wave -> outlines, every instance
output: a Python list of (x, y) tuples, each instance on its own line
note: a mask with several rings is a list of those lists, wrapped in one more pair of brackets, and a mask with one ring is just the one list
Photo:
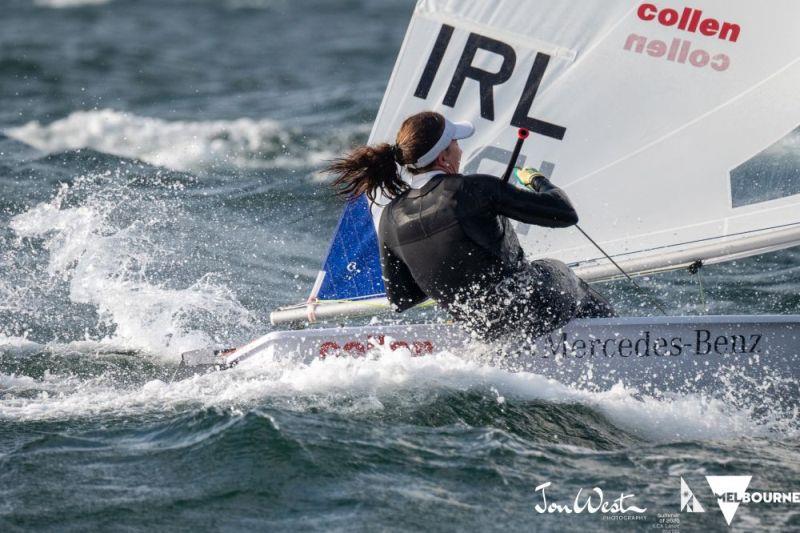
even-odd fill
[(8, 136), (48, 153), (87, 148), (119, 156), (138, 159), (151, 164), (184, 171), (223, 167), (256, 168), (317, 166), (336, 155), (355, 138), (363, 136), (363, 127), (351, 127), (330, 135), (308, 134), (299, 127), (285, 127), (274, 120), (242, 118), (230, 121), (169, 121), (158, 118), (144, 117), (109, 109), (86, 111), (75, 111), (65, 118), (46, 124), (35, 121), (5, 131)]
[[(578, 440), (597, 443), (599, 433), (611, 446), (638, 439), (660, 442), (727, 440), (743, 437), (796, 435), (796, 419), (755, 421), (749, 408), (735, 408), (725, 402), (696, 395), (654, 399), (620, 386), (605, 392), (590, 392), (572, 388), (528, 371), (516, 373), (470, 361), (458, 354), (442, 352), (418, 358), (403, 350), (386, 351), (367, 358), (317, 360), (308, 365), (270, 360), (248, 360), (232, 370), (193, 376), (178, 382), (156, 379), (133, 385), (100, 375), (81, 380), (70, 374), (58, 375), (49, 373), (38, 380), (2, 377), (17, 389), (0, 401), (2, 418), (11, 420), (69, 419), (111, 415), (144, 415), (172, 409), (221, 409), (235, 413), (275, 408), (285, 411), (334, 413), (349, 419), (380, 419), (399, 422), (430, 420), (431, 406), (435, 406), (434, 424), (445, 424), (472, 419), (491, 424), (487, 417), (495, 417), (495, 424), (506, 425), (521, 417), (553, 418), (553, 411), (559, 410), (558, 417), (582, 420), (588, 408), (592, 435)], [(442, 398), (457, 411), (453, 416), (442, 415)], [(529, 429), (535, 435), (557, 431), (552, 427), (545, 430)], [(619, 429), (632, 437), (619, 436)]]
[[(526, 401), (542, 400), (551, 403), (585, 405), (604, 415), (615, 425), (636, 436), (657, 441), (722, 439), (764, 433), (766, 426), (754, 421), (751, 409), (731, 408), (727, 402), (698, 395), (680, 395), (673, 398), (651, 398), (641, 395), (639, 391), (619, 386), (604, 392), (589, 392), (574, 388), (531, 372), (513, 372), (465, 359), (462, 354), (443, 352), (431, 357), (414, 357), (406, 350), (391, 351), (387, 347), (376, 360), (316, 360), (309, 365), (286, 369), (280, 377), (280, 382), (289, 385), (291, 389), (313, 397), (331, 390), (341, 393), (356, 391), (367, 396), (404, 389), (437, 388), (463, 391), (478, 387), (489, 391), (500, 404), (510, 398)], [(254, 368), (266, 363), (253, 361)]]

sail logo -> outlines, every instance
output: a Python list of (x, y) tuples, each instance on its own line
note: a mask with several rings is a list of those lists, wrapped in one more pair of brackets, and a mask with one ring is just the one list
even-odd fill
[(681, 511), (689, 513), (704, 513), (705, 511), (701, 503), (697, 499), (682, 477), (680, 478), (681, 490)]
[[(454, 108), (468, 79), (478, 83), (480, 111), (481, 117), (491, 121), (495, 121), (494, 100), (494, 88), (507, 82), (513, 75), (517, 61), (517, 54), (514, 48), (506, 42), (473, 32), (468, 37), (452, 76), (450, 83), (442, 101), (443, 105)], [(566, 132), (566, 127), (529, 116), (532, 105), (550, 60), (552, 56), (538, 51), (535, 56), (532, 66), (510, 122), (511, 126), (527, 129), (532, 132), (559, 140), (563, 139)], [(442, 24), (415, 90), (414, 96), (423, 100), (427, 99), (450, 43), (455, 27), (447, 24)], [(489, 54), (497, 57), (500, 61), (500, 65), (494, 72), (475, 65), (478, 54)]]
[[(697, 68), (708, 67), (719, 72), (725, 71), (731, 66), (731, 57), (724, 53), (713, 53), (697, 47), (688, 39), (674, 38), (670, 43), (657, 39), (650, 39), (646, 36), (632, 32), (627, 38), (623, 47), (624, 50), (654, 58), (660, 58), (679, 64), (689, 64)], [(717, 36), (719, 40), (735, 43), (739, 37), (742, 28), (737, 24), (718, 20), (714, 18), (704, 18), (701, 10), (688, 7), (684, 8), (680, 14), (677, 10), (670, 8), (659, 9), (655, 4), (642, 3), (637, 10), (638, 19), (645, 22), (656, 22), (665, 27), (674, 27), (680, 30), (710, 37)]]
[(702, 18), (703, 14), (702, 10), (689, 7), (685, 7), (680, 15), (677, 10), (669, 8), (659, 9), (655, 4), (645, 3), (640, 5), (637, 11), (638, 17), (644, 21), (656, 21), (660, 24), (667, 27), (676, 27), (681, 30), (694, 33), (698, 32), (705, 36), (716, 36), (720, 39), (736, 42), (742, 28), (737, 24), (726, 22), (721, 22), (714, 18)]

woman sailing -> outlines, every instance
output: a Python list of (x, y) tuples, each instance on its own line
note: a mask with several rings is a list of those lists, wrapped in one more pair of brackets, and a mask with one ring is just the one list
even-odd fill
[[(574, 318), (614, 316), (612, 306), (560, 261), (550, 259), (527, 261), (509, 219), (551, 228), (567, 227), (577, 223), (578, 217), (566, 194), (533, 169), (521, 169), (515, 174), (527, 189), (516, 188), (493, 176), (479, 174), (459, 175), (461, 151), (457, 141), (473, 135), (474, 127), (468, 122), (452, 122), (439, 113), (423, 112), (407, 118), (400, 128), (394, 145), (361, 146), (331, 164), (328, 171), (336, 176), (334, 184), (340, 194), (351, 198), (364, 194), (373, 202), (378, 191), (391, 200), (382, 212), (378, 229), (380, 253), (387, 298), (399, 313), (429, 298), (433, 299), (467, 330), (484, 339), (490, 340), (515, 332), (536, 337), (558, 328)], [(411, 177), (404, 180), (398, 171), (402, 165)]]

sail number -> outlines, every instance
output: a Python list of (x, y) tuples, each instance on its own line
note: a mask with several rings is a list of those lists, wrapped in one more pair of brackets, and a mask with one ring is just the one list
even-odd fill
[[(479, 88), (481, 116), (488, 120), (495, 120), (493, 88), (508, 81), (513, 73), (516, 62), (516, 53), (510, 45), (501, 41), (475, 33), (470, 33), (442, 103), (451, 108), (455, 106), (465, 82), (470, 79), (478, 82)], [(539, 52), (536, 56), (511, 121), (512, 126), (527, 129), (532, 132), (560, 140), (564, 137), (566, 131), (565, 127), (538, 119), (529, 116), (531, 107), (550, 59), (550, 55)], [(416, 98), (426, 99), (440, 67), (454, 30), (453, 26), (443, 24), (437, 37), (414, 94)], [(490, 72), (472, 64), (479, 51), (495, 54), (503, 60), (498, 72)]]

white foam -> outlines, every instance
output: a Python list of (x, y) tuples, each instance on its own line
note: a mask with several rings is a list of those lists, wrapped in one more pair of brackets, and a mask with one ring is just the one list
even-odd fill
[[(21, 237), (42, 238), (49, 254), (47, 272), (69, 282), (69, 297), (72, 302), (94, 305), (104, 320), (115, 325), (114, 337), (108, 340), (129, 349), (142, 350), (175, 360), (181, 352), (215, 344), (215, 340), (191, 322), (198, 313), (206, 313), (241, 328), (249, 327), (249, 312), (238, 303), (234, 294), (209, 273), (190, 285), (180, 288), (171, 288), (150, 279), (146, 272), (147, 265), (161, 250), (152, 242), (146, 223), (138, 220), (126, 227), (119, 228), (107, 222), (107, 217), (119, 204), (129, 201), (123, 190), (112, 203), (98, 200), (77, 207), (63, 207), (64, 200), (70, 193), (71, 187), (64, 184), (52, 201), (40, 204), (12, 219), (9, 226)], [(113, 186), (110, 180), (97, 186), (104, 191)], [(78, 179), (73, 187), (81, 188), (84, 180)]]
[(537, 374), (526, 372), (510, 372), (496, 367), (481, 365), (452, 354), (443, 353), (431, 358), (414, 358), (408, 353), (398, 357), (394, 351), (384, 352), (376, 368), (365, 367), (354, 360), (315, 361), (297, 377), (287, 374), (296, 386), (300, 385), (303, 391), (314, 391), (316, 387), (344, 383), (345, 387), (365, 390), (371, 382), (384, 385), (437, 386), (465, 390), (477, 386), (491, 388), (499, 403), (505, 403), (508, 398), (582, 404), (592, 407), (605, 415), (617, 426), (631, 433), (653, 440), (722, 439), (755, 434), (764, 430), (754, 423), (748, 411), (729, 409), (724, 402), (695, 395), (686, 395), (667, 400), (640, 398), (637, 391), (618, 386), (609, 391), (596, 393), (575, 389)]
[(51, 274), (66, 273), (70, 265), (81, 257), (86, 251), (87, 242), (102, 226), (102, 215), (97, 208), (86, 206), (65, 209), (61, 209), (61, 202), (70, 187), (63, 183), (59, 192), (51, 202), (39, 204), (28, 211), (14, 217), (9, 225), (20, 237), (36, 237), (49, 234), (45, 246), (50, 253), (48, 270)]
[(0, 334), (0, 351), (17, 354), (31, 353), (42, 349), (42, 345), (38, 343), (31, 341), (25, 337), (13, 336), (7, 336), (1, 333)]
[(34, 4), (42, 7), (61, 8), (79, 7), (83, 6), (102, 5), (109, 3), (111, 0), (35, 0)]
[(501, 405), (510, 401), (542, 400), (549, 402), (586, 405), (603, 414), (616, 426), (652, 441), (713, 440), (765, 435), (777, 428), (759, 425), (750, 418), (750, 412), (730, 408), (722, 403), (697, 396), (683, 396), (673, 400), (637, 399), (634, 393), (621, 387), (602, 393), (592, 393), (574, 389), (532, 373), (515, 373), (469, 361), (455, 354), (443, 352), (423, 357), (413, 357), (407, 350), (398, 349), (360, 359), (330, 358), (303, 365), (267, 360), (248, 360), (232, 370), (197, 376), (171, 384), (153, 380), (141, 386), (122, 390), (101, 376), (85, 382), (69, 377), (50, 376), (40, 384), (20, 382), (23, 386), (38, 387), (48, 393), (31, 398), (6, 398), (0, 402), (0, 418), (35, 419), (96, 416), (107, 412), (121, 414), (185, 409), (189, 406), (223, 408), (241, 412), (267, 403), (298, 410), (321, 409), (356, 415), (365, 412), (382, 411), (387, 402), (402, 403), (404, 409), (413, 410), (430, 395), (441, 392), (482, 390)]
[(293, 135), (298, 136), (299, 132), (272, 120), (243, 118), (229, 121), (169, 121), (157, 118), (143, 117), (110, 109), (72, 112), (68, 117), (46, 124), (34, 121), (4, 132), (9, 136), (48, 153), (54, 153), (72, 149), (87, 148), (119, 156), (138, 159), (153, 164), (177, 170), (196, 170), (216, 165), (225, 165), (247, 168), (274, 166), (290, 167), (302, 165), (317, 165), (333, 156), (334, 152), (321, 147), (296, 151), (292, 149)]
[(232, 9), (272, 9), (278, 7), (282, 7), (288, 4), (289, 0), (226, 0), (225, 5)]

